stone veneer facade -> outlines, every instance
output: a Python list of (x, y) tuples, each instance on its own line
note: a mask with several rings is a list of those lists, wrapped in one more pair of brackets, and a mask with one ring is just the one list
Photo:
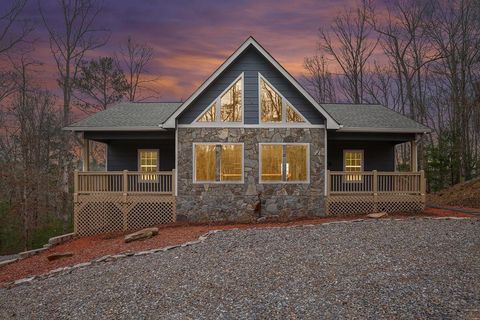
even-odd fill
[[(259, 217), (276, 215), (287, 218), (309, 216), (318, 216), (324, 214), (324, 205), (325, 151), (324, 139), (325, 129), (321, 128), (189, 128), (177, 128), (178, 157), (177, 168), (178, 179), (177, 220), (198, 221), (251, 221)], [(210, 183), (193, 183), (193, 146), (194, 142), (231, 143), (244, 143), (244, 184)], [(310, 143), (310, 183), (280, 183), (259, 184), (259, 143), (270, 143), (290, 142), (305, 143)]]

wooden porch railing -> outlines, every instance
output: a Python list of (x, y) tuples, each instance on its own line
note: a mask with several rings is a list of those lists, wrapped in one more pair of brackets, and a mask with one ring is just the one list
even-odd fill
[(175, 170), (169, 171), (145, 173), (126, 171), (108, 172), (83, 172), (75, 171), (74, 176), (74, 194), (97, 193), (151, 193), (175, 195)]
[(327, 214), (346, 213), (359, 213), (367, 211), (371, 212), (380, 211), (388, 211), (392, 212), (399, 211), (418, 211), (423, 210), (425, 203), (426, 183), (423, 171), (415, 172), (379, 172), (375, 171), (354, 173), (350, 172), (327, 171)]
[(175, 193), (175, 170), (159, 172), (132, 172), (127, 170), (118, 172), (74, 172), (74, 225), (75, 233), (81, 235), (89, 235), (106, 232), (110, 232), (142, 228), (158, 224), (175, 222), (176, 218), (175, 208), (176, 204)]

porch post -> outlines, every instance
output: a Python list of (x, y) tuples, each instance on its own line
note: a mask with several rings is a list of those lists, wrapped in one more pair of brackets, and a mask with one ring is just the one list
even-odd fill
[(88, 171), (90, 170), (89, 163), (89, 155), (90, 153), (89, 149), (90, 143), (89, 139), (84, 138), (83, 141), (82, 151), (82, 155), (83, 171)]
[(417, 149), (417, 145), (416, 140), (412, 140), (410, 143), (411, 150), (410, 151), (411, 169), (412, 172), (417, 172), (418, 170), (418, 164)]

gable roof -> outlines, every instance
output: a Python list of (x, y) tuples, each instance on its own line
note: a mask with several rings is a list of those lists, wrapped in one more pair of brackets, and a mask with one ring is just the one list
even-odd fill
[(212, 82), (229, 66), (251, 45), (259, 51), (285, 78), (326, 118), (326, 127), (329, 129), (338, 129), (340, 126), (314, 99), (297, 81), (294, 77), (289, 74), (257, 41), (253, 37), (249, 37), (230, 57), (226, 59), (224, 63), (186, 100), (164, 123), (162, 127), (169, 128), (175, 128), (175, 120)]
[(375, 104), (327, 104), (323, 103), (321, 104), (330, 115), (342, 126), (338, 131), (341, 132), (375, 132), (422, 133), (431, 132), (431, 129), (401, 114), (381, 105)]
[(182, 102), (142, 102), (122, 102), (111, 108), (94, 114), (82, 120), (72, 124), (64, 128), (65, 130), (80, 131), (143, 131), (164, 130), (160, 127), (180, 106)]

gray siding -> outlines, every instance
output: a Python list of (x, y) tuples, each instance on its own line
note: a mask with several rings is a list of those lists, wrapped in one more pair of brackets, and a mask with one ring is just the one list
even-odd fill
[(342, 132), (328, 131), (327, 136), (329, 141), (333, 140), (344, 141), (388, 141), (396, 143), (396, 144), (409, 141), (414, 140), (416, 136), (414, 133), (393, 133), (367, 132)]
[(143, 140), (171, 140), (172, 144), (175, 138), (175, 130), (170, 130), (166, 131), (162, 130), (163, 131), (87, 131), (83, 133), (84, 137), (88, 139), (97, 141), (107, 143), (114, 140), (136, 140), (134, 141)]
[(395, 142), (377, 141), (330, 141), (329, 139), (327, 146), (327, 166), (328, 170), (337, 171), (343, 171), (343, 150), (348, 149), (364, 149), (364, 170), (367, 171), (375, 170), (382, 171), (394, 171), (395, 167), (394, 150)]
[(114, 141), (110, 141), (108, 145), (107, 160), (107, 171), (119, 171), (123, 170), (138, 171), (138, 149), (159, 149), (159, 171), (168, 171), (175, 168), (175, 141), (173, 140), (136, 140)]
[(192, 103), (179, 118), (179, 124), (190, 124), (243, 72), (244, 72), (244, 90), (245, 124), (258, 124), (258, 71), (309, 121), (314, 124), (324, 124), (324, 118), (312, 104), (265, 58), (252, 46), (246, 50)]

